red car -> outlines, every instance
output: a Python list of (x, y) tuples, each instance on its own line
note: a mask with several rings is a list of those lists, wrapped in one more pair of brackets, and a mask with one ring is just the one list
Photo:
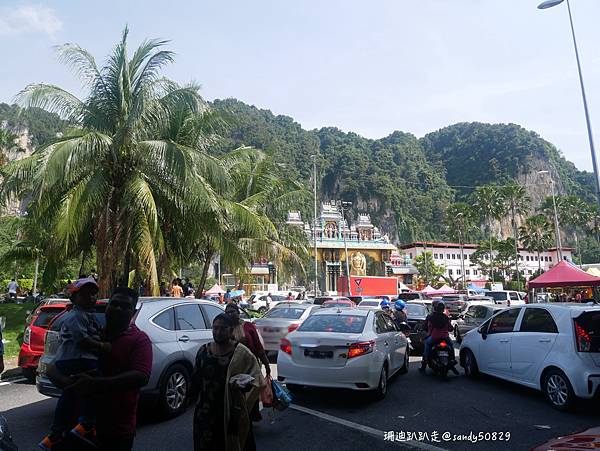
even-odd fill
[(22, 370), (24, 377), (31, 381), (34, 381), (39, 360), (44, 350), (44, 341), (46, 332), (51, 321), (59, 314), (67, 308), (68, 303), (63, 302), (44, 305), (37, 308), (32, 314), (29, 324), (25, 329), (23, 337), (23, 343), (21, 347), (18, 359), (18, 365)]
[(342, 308), (346, 308), (350, 307), (351, 308), (356, 307), (356, 304), (351, 300), (347, 298), (340, 298), (324, 301), (321, 307), (324, 308), (336, 308), (334, 307)]

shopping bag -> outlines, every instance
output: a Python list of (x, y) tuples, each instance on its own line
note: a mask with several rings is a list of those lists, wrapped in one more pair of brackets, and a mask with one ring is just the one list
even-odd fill
[(271, 384), (272, 380), (270, 376), (266, 376), (266, 385), (261, 392), (260, 399), (262, 403), (263, 407), (272, 407), (273, 405), (273, 395), (272, 386)]
[(273, 407), (278, 410), (282, 411), (286, 409), (290, 405), (292, 401), (292, 397), (289, 391), (281, 384), (277, 380), (272, 380), (271, 383), (273, 394)]

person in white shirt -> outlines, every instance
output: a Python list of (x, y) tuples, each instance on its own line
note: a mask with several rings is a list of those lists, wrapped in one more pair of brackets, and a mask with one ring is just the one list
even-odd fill
[(14, 299), (18, 298), (17, 297), (17, 291), (19, 287), (18, 283), (16, 282), (14, 278), (8, 283), (8, 288), (9, 298)]

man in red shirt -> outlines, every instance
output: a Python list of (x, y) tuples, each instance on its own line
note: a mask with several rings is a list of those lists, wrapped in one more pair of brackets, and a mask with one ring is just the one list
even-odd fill
[(91, 393), (99, 395), (97, 418), (97, 427), (100, 450), (109, 451), (132, 451), (136, 429), (137, 411), (140, 389), (147, 384), (151, 372), (152, 362), (152, 344), (147, 335), (130, 322), (135, 312), (138, 297), (136, 292), (128, 288), (117, 288), (113, 293), (106, 310), (106, 338), (111, 344), (111, 351), (100, 363), (102, 377), (93, 377), (83, 374), (69, 389), (79, 393)]

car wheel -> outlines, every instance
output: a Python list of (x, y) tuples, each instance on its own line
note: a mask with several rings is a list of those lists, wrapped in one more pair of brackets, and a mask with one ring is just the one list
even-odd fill
[(403, 366), (398, 370), (399, 374), (404, 374), (408, 373), (409, 369), (409, 356), (408, 347), (406, 351)]
[(189, 371), (183, 365), (175, 364), (168, 369), (162, 380), (160, 392), (160, 402), (162, 412), (168, 417), (173, 417), (178, 415), (185, 410), (188, 393), (189, 392), (190, 378)]
[(28, 383), (35, 383), (36, 379), (36, 370), (33, 368), (23, 368), (22, 370), (22, 374), (24, 378), (26, 378)]
[(465, 375), (469, 377), (476, 377), (479, 373), (478, 367), (475, 356), (471, 350), (467, 349), (464, 355), (464, 364), (463, 364)]
[(454, 331), (455, 340), (460, 344), (462, 341), (462, 337), (459, 330), (458, 326), (455, 326)]
[(374, 392), (374, 396), (376, 400), (380, 400), (384, 399), (387, 393), (388, 379), (388, 375), (387, 364), (384, 364), (381, 371), (378, 385)]
[(557, 369), (552, 369), (545, 375), (542, 386), (543, 391), (546, 397), (555, 408), (562, 411), (568, 410), (574, 404), (575, 396), (572, 387), (568, 378), (563, 372)]

